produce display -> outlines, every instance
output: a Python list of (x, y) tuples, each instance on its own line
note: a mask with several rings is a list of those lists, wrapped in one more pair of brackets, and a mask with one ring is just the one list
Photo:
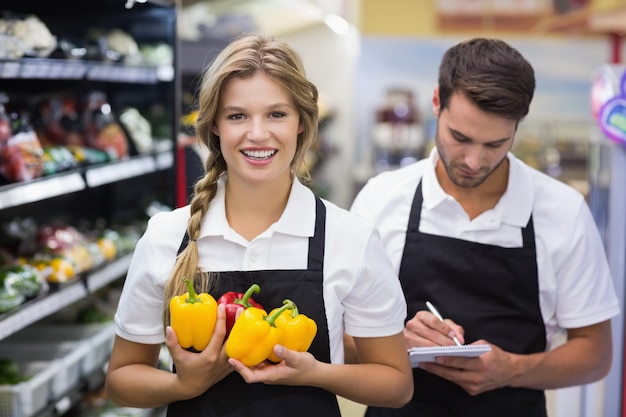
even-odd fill
[(90, 270), (102, 264), (115, 258), (117, 254), (123, 253), (121, 246), (121, 235), (115, 231), (109, 230), (95, 238), (89, 238), (74, 227), (66, 225), (44, 225), (38, 229), (37, 238), (37, 245), (39, 249), (34, 255), (18, 258), (19, 263), (35, 265), (43, 273), (49, 283), (64, 283), (72, 280), (79, 274)]
[[(0, 91), (0, 181), (6, 183), (23, 182), (77, 168), (83, 165), (118, 160), (137, 154), (149, 153), (153, 150), (153, 128), (147, 118), (135, 107), (114, 108), (103, 91), (93, 90), (79, 95), (74, 91), (27, 96), (19, 95), (19, 103), (11, 103), (8, 95)], [(114, 27), (104, 30), (93, 28), (80, 38), (50, 31), (45, 22), (35, 15), (12, 14), (5, 18), (0, 17), (0, 60), (40, 60), (44, 58), (63, 61), (85, 61), (88, 65), (102, 63), (117, 63), (126, 65), (154, 67), (173, 64), (172, 48), (163, 42), (140, 44), (126, 31)]]
[[(169, 197), (169, 187), (152, 180), (170, 173), (174, 126), (170, 112), (177, 98), (173, 48), (175, 35), (172, 30), (146, 31), (147, 22), (157, 22), (159, 30), (171, 26), (176, 13), (174, 5), (140, 5), (130, 12), (110, 6), (112, 2), (95, 2), (89, 10), (61, 14), (45, 2), (5, 1), (0, 19), (0, 63), (4, 83), (0, 90), (0, 208), (3, 214), (0, 224), (0, 339), (7, 344), (0, 347), (0, 416), (29, 417), (48, 415), (76, 415), (77, 400), (95, 389), (107, 360), (113, 336), (112, 327), (94, 337), (81, 337), (81, 343), (47, 343), (65, 330), (49, 334), (37, 330), (43, 344), (27, 338), (28, 349), (16, 349), (14, 357), (7, 347), (9, 339), (23, 330), (64, 322), (72, 315), (84, 323), (103, 323), (111, 320), (116, 304), (108, 304), (119, 291), (134, 246), (145, 228), (146, 212), (136, 213), (154, 199)], [(110, 405), (88, 414), (87, 409), (79, 415), (147, 415), (146, 410), (123, 409)], [(155, 126), (163, 132), (153, 144)], [(29, 9), (41, 12), (41, 19), (30, 13)], [(136, 34), (142, 43), (137, 43), (131, 34)]]
[(52, 175), (87, 165), (119, 160), (130, 156), (129, 140), (102, 92), (93, 91), (81, 99), (63, 95), (46, 99), (39, 102), (33, 101), (26, 104), (19, 102), (12, 103), (7, 94), (0, 92), (0, 175), (4, 183), (11, 183), (29, 181), (40, 177)]
[(55, 286), (67, 284), (77, 280), (82, 274), (87, 273), (104, 264), (132, 251), (140, 233), (140, 229), (132, 228), (122, 231), (106, 228), (97, 232), (85, 233), (72, 226), (61, 224), (49, 224), (37, 225), (33, 219), (15, 219), (9, 222), (1, 224), (2, 234), (0, 241), (0, 314), (11, 311), (26, 302), (51, 290)]

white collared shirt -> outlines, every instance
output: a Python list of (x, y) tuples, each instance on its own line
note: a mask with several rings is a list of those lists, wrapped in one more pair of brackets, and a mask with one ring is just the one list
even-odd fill
[[(331, 359), (333, 363), (343, 363), (343, 331), (358, 337), (377, 337), (393, 335), (402, 331), (406, 314), (406, 305), (397, 276), (372, 224), (331, 203), (324, 201), (327, 210), (323, 292), (330, 337)], [(202, 221), (200, 236), (197, 241), (200, 255), (199, 266), (207, 271), (241, 271), (287, 269), (306, 269), (308, 260), (308, 241), (315, 231), (315, 195), (306, 186), (295, 180), (284, 212), (279, 220), (264, 232), (249, 242), (230, 227), (226, 219), (224, 183), (220, 181), (218, 191)], [(146, 231), (136, 246), (115, 317), (117, 334), (125, 339), (140, 343), (154, 344), (164, 342), (162, 322), (163, 294), (164, 285), (169, 276), (189, 218), (189, 205), (166, 213), (159, 213), (151, 218)]]
[(601, 322), (619, 314), (620, 309), (602, 242), (590, 211), (582, 195), (569, 186), (530, 167), (509, 153), (510, 170), (507, 190), (494, 208), (471, 220), (458, 202), (444, 191), (437, 180), (435, 170), (438, 154), (434, 148), (429, 158), (397, 170), (385, 172), (369, 180), (355, 200), (351, 211), (376, 223), (384, 245), (398, 274), (403, 253), (410, 210), (418, 183), (422, 179), (423, 201), (420, 232), (504, 247), (522, 247), (522, 238), (520, 228), (526, 225), (532, 212), (537, 250), (541, 312), (546, 326), (548, 346), (554, 334), (562, 328), (577, 328)]

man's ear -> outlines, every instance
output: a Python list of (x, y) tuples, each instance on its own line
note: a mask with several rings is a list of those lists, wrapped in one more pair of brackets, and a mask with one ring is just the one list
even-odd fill
[(440, 108), (439, 87), (435, 87), (433, 94), (432, 100), (433, 112), (436, 118), (439, 118)]

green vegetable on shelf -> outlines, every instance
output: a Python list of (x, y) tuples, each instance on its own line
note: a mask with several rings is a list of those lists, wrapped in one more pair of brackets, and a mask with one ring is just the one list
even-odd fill
[(10, 294), (16, 293), (26, 297), (33, 297), (37, 295), (46, 288), (39, 271), (34, 267), (30, 265), (6, 265), (0, 267), (0, 291), (3, 290)]
[(14, 385), (21, 382), (25, 379), (21, 377), (18, 363), (12, 360), (8, 359), (0, 359), (0, 385)]
[(8, 292), (5, 290), (0, 289), (0, 314), (7, 312), (17, 307), (24, 302), (25, 298), (24, 296), (18, 293), (14, 292)]
[(6, 265), (0, 267), (0, 313), (4, 313), (17, 307), (27, 299), (35, 297), (47, 289), (47, 284), (38, 269), (30, 265)]

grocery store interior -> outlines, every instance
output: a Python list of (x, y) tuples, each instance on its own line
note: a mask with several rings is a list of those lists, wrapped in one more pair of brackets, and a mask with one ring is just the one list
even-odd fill
[[(195, 145), (191, 123), (199, 78), (219, 50), (242, 32), (260, 31), (286, 40), (301, 55), (309, 77), (320, 89), (319, 141), (307, 159), (317, 194), (347, 209), (361, 186), (376, 173), (401, 167), (426, 155), (432, 144), (435, 122), (430, 103), (441, 56), (454, 43), (473, 36), (500, 37), (519, 49), (535, 67), (538, 88), (528, 117), (520, 124), (513, 152), (525, 162), (578, 189), (587, 198), (603, 238), (623, 310), (626, 274), (626, 131), (604, 131), (598, 109), (610, 99), (626, 95), (625, 54), (626, 0), (119, 0), (79, 1), (3, 0), (0, 21), (0, 417), (89, 416), (160, 416), (164, 411), (115, 407), (103, 392), (104, 374), (114, 335), (112, 320), (134, 247), (151, 215), (187, 204), (194, 181), (202, 174), (202, 151)], [(613, 321), (613, 365), (608, 377), (594, 384), (547, 391), (549, 417), (626, 417), (624, 373), (624, 323), (621, 315)], [(339, 398), (343, 417), (363, 417), (364, 406)], [(169, 366), (165, 348), (161, 365)]]

